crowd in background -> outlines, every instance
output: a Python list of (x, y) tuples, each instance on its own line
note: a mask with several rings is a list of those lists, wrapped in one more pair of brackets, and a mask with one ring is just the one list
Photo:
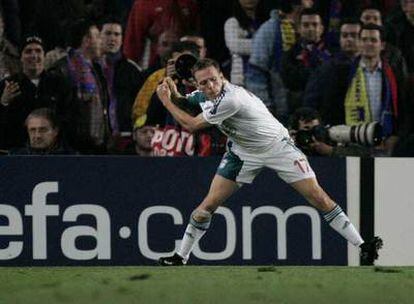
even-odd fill
[[(341, 156), (414, 156), (414, 97), (411, 89), (414, 83), (414, 0), (235, 0), (229, 1), (206, 0), (0, 0), (0, 149), (3, 154), (125, 154), (147, 156), (207, 156), (224, 154), (227, 139), (213, 127), (193, 134), (182, 128), (163, 107), (155, 92), (158, 83), (166, 76), (174, 78), (182, 95), (196, 89), (190, 77), (181, 75), (176, 64), (184, 54), (197, 58), (209, 57), (218, 61), (226, 78), (233, 83), (242, 86), (261, 98), (272, 114), (289, 128), (293, 137), (303, 130), (313, 130), (316, 126), (357, 125), (378, 122), (382, 127), (382, 139), (374, 148), (352, 143), (339, 144), (331, 139), (321, 139), (311, 131), (310, 141), (300, 146), (308, 155)], [(197, 114), (201, 109), (187, 107), (186, 111)]]

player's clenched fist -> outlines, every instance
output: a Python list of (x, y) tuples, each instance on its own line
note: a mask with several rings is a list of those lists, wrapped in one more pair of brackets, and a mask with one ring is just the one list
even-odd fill
[(161, 84), (158, 85), (157, 90), (157, 94), (159, 98), (164, 105), (169, 102), (171, 102), (171, 91), (169, 86), (165, 79)]

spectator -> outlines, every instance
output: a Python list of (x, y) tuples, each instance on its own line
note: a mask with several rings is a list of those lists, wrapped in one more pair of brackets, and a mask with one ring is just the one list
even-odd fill
[[(333, 81), (328, 84), (333, 87), (325, 92), (330, 95), (324, 96), (324, 113), (328, 124), (333, 125), (341, 124), (354, 125), (369, 122), (378, 121), (382, 125), (386, 139), (383, 149), (384, 153), (388, 155), (390, 153), (399, 133), (403, 132), (407, 128), (409, 109), (405, 95), (405, 81), (399, 81), (405, 79), (405, 75), (397, 76), (404, 71), (395, 71), (384, 58), (381, 58), (381, 52), (383, 48), (383, 32), (382, 28), (375, 25), (364, 25), (360, 31), (361, 49), (361, 57), (352, 63), (348, 69), (343, 69), (338, 79), (349, 79), (346, 87), (339, 84), (338, 81)], [(333, 95), (338, 96), (332, 99)], [(340, 99), (339, 96), (345, 96)]]
[(359, 55), (359, 34), (361, 27), (360, 21), (353, 19), (347, 19), (342, 22), (340, 29), (340, 51), (334, 54), (333, 58), (322, 64), (322, 66), (315, 71), (313, 77), (310, 78), (306, 86), (303, 103), (306, 107), (310, 107), (318, 110), (322, 115), (323, 120), (329, 122), (333, 121), (325, 116), (333, 116), (336, 114), (324, 111), (330, 109), (330, 104), (341, 103), (344, 99), (348, 84), (348, 76), (350, 67)]
[(330, 48), (337, 50), (339, 47), (339, 34), (340, 30), (341, 20), (347, 19), (355, 17), (355, 12), (358, 12), (360, 7), (360, 0), (316, 0), (313, 8), (317, 10), (321, 14), (326, 31), (325, 36), (325, 41)]
[(263, 22), (264, 18), (260, 13), (260, 0), (233, 0), (233, 16), (226, 21), (224, 25), (224, 32), (226, 45), (230, 51), (232, 58), (230, 78), (233, 84), (244, 85), (244, 79), (245, 67), (248, 62), (252, 46), (252, 38), (254, 33)]
[[(158, 70), (163, 68), (165, 59), (170, 54), (173, 44), (180, 41), (184, 42), (189, 41), (195, 43), (200, 49), (200, 56), (205, 56), (207, 51), (205, 44), (204, 38), (198, 34), (194, 31), (190, 31), (185, 35), (180, 38), (175, 31), (168, 29), (162, 33), (158, 38), (157, 42), (156, 55), (155, 63), (150, 66), (146, 69), (142, 71), (142, 78), (145, 80), (151, 75)], [(137, 90), (141, 89), (142, 83), (141, 84)]]
[(74, 93), (75, 98), (72, 102), (73, 105), (71, 114), (72, 120), (72, 132), (70, 135), (70, 144), (81, 153), (88, 154), (105, 154), (108, 150), (111, 144), (111, 129), (110, 120), (108, 114), (108, 94), (106, 82), (99, 60), (101, 57), (102, 49), (100, 32), (96, 24), (85, 19), (75, 21), (72, 27), (71, 34), (71, 40), (69, 44), (71, 48), (67, 56), (58, 61), (52, 69), (63, 75), (70, 80)]
[[(385, 44), (384, 50), (382, 51), (382, 55), (393, 68), (395, 70), (401, 70), (405, 75), (407, 67), (404, 59), (400, 50), (388, 42), (384, 42)], [(382, 16), (381, 12), (379, 8), (375, 6), (368, 6), (361, 9), (360, 20), (362, 24), (374, 24), (382, 27), (383, 25)]]
[(364, 1), (360, 1), (363, 7), (364, 6), (375, 6), (380, 9), (382, 16), (386, 17), (390, 14), (392, 14), (398, 9), (400, 0), (362, 0)]
[(393, 71), (386, 61), (381, 58), (381, 52), (384, 46), (383, 32), (381, 27), (373, 25), (364, 25), (360, 33), (361, 45), (361, 59), (358, 66), (354, 66), (353, 77), (345, 99), (345, 120), (347, 124), (352, 124), (360, 122), (380, 121), (385, 130), (385, 134), (389, 136), (396, 132), (398, 125), (399, 111), (403, 110), (403, 93), (404, 83), (397, 83), (396, 73), (401, 71)]
[(202, 36), (202, 35), (198, 33), (193, 31), (194, 32), (189, 32), (187, 33), (179, 39), (180, 42), (184, 42), (188, 41), (193, 43), (197, 45), (199, 49), (199, 58), (202, 59), (206, 58), (208, 52), (207, 49), (205, 40)]
[(322, 37), (324, 30), (321, 17), (318, 12), (312, 9), (304, 9), (301, 13), (299, 21), (299, 30), (300, 38), (290, 50), (285, 53), (282, 58), (281, 71), (282, 79), (288, 90), (288, 101), (289, 111), (292, 112), (302, 105), (303, 101), (303, 94), (307, 83), (312, 73), (325, 62), (331, 58), (331, 52), (328, 50)]
[[(202, 0), (198, 1), (200, 14), (200, 33), (205, 40), (207, 49), (209, 50), (209, 57), (216, 59), (226, 70), (226, 77), (230, 72), (230, 58), (228, 50), (225, 44), (224, 33), (224, 23), (232, 15), (232, 1), (214, 0)], [(214, 14), (214, 18), (212, 18), (212, 14)]]
[(387, 41), (401, 50), (403, 56), (407, 64), (408, 72), (410, 76), (414, 74), (414, 44), (411, 42), (414, 41), (414, 1), (410, 0), (401, 0), (401, 5), (402, 11), (393, 18), (387, 20), (386, 27), (387, 34), (386, 32)]
[[(198, 13), (197, 4), (192, 0), (140, 0), (135, 2), (130, 12), (124, 42), (124, 53), (126, 57), (138, 63), (145, 68), (155, 63), (157, 40), (160, 34), (169, 29), (175, 32), (178, 36), (187, 31), (198, 27)], [(150, 40), (150, 55), (148, 64), (142, 62), (145, 46), (146, 39)]]
[(145, 118), (141, 121), (142, 125), (138, 125), (134, 128), (133, 135), (134, 142), (132, 152), (134, 152), (130, 154), (135, 154), (139, 156), (154, 156), (152, 142), (153, 136), (154, 138), (155, 127), (150, 125), (146, 124)]
[(382, 26), (382, 17), (381, 12), (379, 8), (375, 6), (367, 6), (361, 9), (360, 18), (361, 23), (366, 24), (375, 24), (381, 26)]
[[(220, 64), (225, 77), (230, 77), (231, 59), (228, 49), (226, 46), (224, 36), (224, 25), (227, 19), (229, 19), (232, 15), (233, 1), (213, 0), (199, 0), (200, 16), (200, 32), (206, 42), (206, 46), (209, 51), (208, 57), (217, 60)], [(269, 15), (269, 12), (277, 7), (279, 3), (284, 3), (289, 1), (260, 0), (264, 7), (263, 11), (266, 19)], [(212, 14), (214, 14), (214, 18), (211, 18)]]
[(283, 122), (286, 122), (288, 111), (285, 87), (280, 76), (280, 65), (283, 52), (287, 51), (294, 45), (296, 38), (296, 33), (294, 27), (294, 21), (301, 8), (300, 4), (292, 5), (288, 3), (283, 3), (278, 11), (274, 9), (271, 13), (271, 18), (262, 25), (255, 34), (252, 44), (252, 52), (250, 58), (245, 80), (247, 88), (263, 100), (265, 104), (277, 118)]
[(44, 68), (44, 50), (42, 40), (39, 36), (30, 36), (25, 39), (21, 51), (20, 59), (22, 64), (22, 72), (12, 75), (0, 82), (0, 93), (1, 97), (0, 106), (0, 147), (4, 149), (23, 145), (26, 140), (26, 134), (23, 125), (28, 114), (35, 109), (43, 107), (49, 107), (55, 110), (59, 117), (63, 122), (65, 127), (69, 119), (67, 114), (71, 105), (71, 100), (72, 96), (70, 87), (67, 81), (62, 77), (51, 72), (46, 72)]
[(46, 108), (40, 108), (31, 112), (26, 119), (25, 124), (29, 140), (25, 148), (17, 148), (10, 151), (10, 155), (53, 155), (72, 154), (76, 154), (76, 152), (65, 144), (61, 135), (59, 125), (58, 119), (53, 110)]
[(69, 49), (62, 45), (63, 46), (54, 46), (56, 47), (46, 53), (45, 58), (45, 66), (46, 70), (48, 70), (54, 67), (55, 64), (61, 59), (69, 55), (68, 54)]
[(157, 70), (163, 67), (163, 59), (168, 55), (172, 48), (173, 44), (179, 41), (179, 37), (177, 33), (173, 30), (167, 29), (159, 35), (157, 41), (155, 58), (155, 62), (151, 64), (148, 68), (144, 70), (144, 77), (150, 75)]
[(108, 112), (112, 135), (114, 142), (114, 152), (121, 150), (124, 144), (123, 141), (131, 138), (132, 129), (131, 110), (140, 85), (143, 83), (142, 74), (136, 63), (131, 60), (125, 58), (121, 52), (123, 31), (121, 22), (116, 19), (108, 19), (103, 22), (101, 33), (103, 53), (104, 68), (104, 72), (108, 86), (109, 96)]
[(20, 66), (18, 49), (10, 42), (6, 39), (5, 35), (5, 25), (2, 14), (0, 11), (0, 80), (3, 80), (4, 78), (17, 73), (20, 71)]

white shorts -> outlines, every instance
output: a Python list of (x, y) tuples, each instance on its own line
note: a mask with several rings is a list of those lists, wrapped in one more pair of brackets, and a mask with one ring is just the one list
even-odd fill
[(217, 174), (231, 180), (241, 183), (245, 183), (249, 184), (253, 182), (254, 178), (260, 173), (262, 169), (266, 167), (275, 170), (279, 177), (287, 183), (291, 183), (316, 176), (309, 164), (306, 156), (294, 144), (290, 138), (285, 138), (281, 141), (275, 142), (272, 147), (265, 152), (253, 154), (249, 153), (228, 151), (223, 157), (221, 162), (217, 170)]

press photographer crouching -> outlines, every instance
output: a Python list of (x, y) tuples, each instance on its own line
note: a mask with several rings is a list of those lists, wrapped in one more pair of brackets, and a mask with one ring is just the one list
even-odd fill
[(296, 110), (292, 115), (290, 121), (290, 133), (296, 144), (306, 155), (313, 156), (329, 156), (338, 157), (355, 156), (364, 157), (375, 156), (382, 148), (375, 148), (382, 144), (382, 127), (376, 122), (352, 126), (341, 125), (329, 127), (322, 124), (320, 116), (318, 112), (311, 108), (303, 107)]

